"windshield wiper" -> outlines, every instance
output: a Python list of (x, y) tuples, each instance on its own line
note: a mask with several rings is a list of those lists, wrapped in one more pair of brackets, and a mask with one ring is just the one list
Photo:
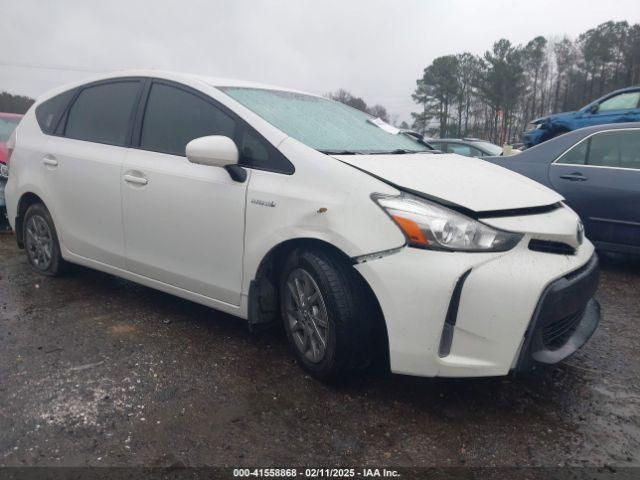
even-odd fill
[(362, 154), (362, 152), (351, 150), (319, 150), (321, 153), (329, 155), (357, 155)]
[(424, 151), (405, 149), (400, 148), (393, 150), (389, 151), (371, 152), (371, 154), (379, 155), (382, 154), (410, 154), (425, 153), (429, 151)]
[(394, 150), (386, 151), (368, 151), (346, 150), (318, 150), (322, 153), (329, 155), (382, 155), (405, 154), (430, 153), (433, 151), (427, 150), (419, 150), (403, 149), (399, 148)]

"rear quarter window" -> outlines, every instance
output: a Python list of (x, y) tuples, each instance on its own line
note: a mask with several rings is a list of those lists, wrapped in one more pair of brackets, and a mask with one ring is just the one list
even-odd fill
[(57, 124), (67, 105), (73, 97), (75, 90), (70, 90), (55, 96), (43, 102), (37, 106), (35, 112), (37, 121), (44, 134), (53, 134)]

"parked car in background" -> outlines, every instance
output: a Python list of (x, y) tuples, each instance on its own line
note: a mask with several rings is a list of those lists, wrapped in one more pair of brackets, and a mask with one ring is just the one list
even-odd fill
[(515, 159), (496, 157), (487, 160), (522, 174), (554, 189), (564, 197), (567, 204), (579, 214), (584, 223), (587, 235), (600, 250), (627, 253), (640, 254), (640, 123), (603, 125), (579, 129), (525, 151)]
[(11, 134), (23, 116), (19, 114), (7, 113), (0, 112), (0, 224), (4, 222), (5, 214), (5, 203), (4, 192), (8, 171), (6, 165), (6, 160), (8, 155), (7, 146), (6, 144)]
[(631, 87), (615, 91), (590, 103), (579, 110), (574, 112), (559, 113), (536, 119), (529, 123), (523, 135), (523, 143), (528, 148), (571, 131), (584, 127), (604, 124), (634, 122), (640, 121), (640, 87)]
[(407, 129), (399, 129), (400, 133), (411, 137), (415, 139), (421, 144), (427, 147), (427, 149), (432, 150), (438, 150), (430, 144), (422, 134), (416, 131)]
[(490, 142), (474, 138), (463, 138), (459, 139), (451, 138), (445, 138), (443, 139), (431, 139), (425, 140), (435, 148), (445, 153), (453, 153), (470, 157), (478, 157), (503, 155), (503, 148)]
[[(561, 195), (524, 177), (482, 161), (434, 151), (400, 130), (349, 106), (315, 95), (257, 84), (154, 71), (135, 71), (102, 76), (55, 90), (36, 101), (13, 135), (7, 190), (8, 216), (33, 270), (45, 275), (59, 275), (67, 261), (95, 268), (247, 319), (251, 329), (281, 321), (298, 362), (311, 374), (326, 381), (366, 366), (379, 350), (389, 359), (392, 372), (425, 376), (494, 376), (560, 361), (581, 347), (596, 329), (601, 314), (593, 297), (598, 281), (598, 264), (593, 245), (581, 235), (579, 216), (561, 204)], [(550, 244), (566, 246), (573, 254), (559, 261)]]

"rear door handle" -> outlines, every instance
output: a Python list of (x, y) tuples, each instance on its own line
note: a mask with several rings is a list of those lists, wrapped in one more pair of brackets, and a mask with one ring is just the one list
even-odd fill
[(42, 158), (42, 163), (48, 166), (54, 167), (58, 167), (58, 162), (56, 158), (50, 155), (47, 155)]
[(146, 178), (129, 174), (125, 174), (123, 177), (125, 181), (126, 182), (131, 184), (140, 185), (147, 185), (148, 181)]
[(585, 181), (589, 178), (578, 172), (577, 172), (569, 174), (561, 175), (560, 174), (560, 178), (572, 181)]

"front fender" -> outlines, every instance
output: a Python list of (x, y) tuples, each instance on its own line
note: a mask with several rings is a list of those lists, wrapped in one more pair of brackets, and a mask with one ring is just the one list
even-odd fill
[[(381, 229), (369, 228), (370, 234), (375, 235), (377, 229), (380, 236), (375, 242), (358, 243), (358, 235), (352, 234), (358, 227), (355, 220), (351, 229), (339, 222), (333, 222), (329, 213), (331, 207), (327, 208), (327, 212), (321, 213), (313, 212), (318, 216), (327, 215), (328, 218), (323, 218), (313, 221), (285, 224), (271, 229), (259, 227), (259, 221), (255, 220), (255, 213), (247, 206), (247, 224), (245, 240), (244, 269), (242, 293), (248, 292), (250, 283), (255, 277), (262, 262), (270, 252), (283, 243), (296, 240), (301, 241), (314, 240), (329, 244), (349, 257), (353, 257), (404, 246), (405, 242), (404, 236), (400, 231), (383, 212), (379, 220), (383, 225)], [(345, 210), (335, 207), (336, 215), (343, 215)], [(388, 228), (387, 233), (380, 232)], [(376, 208), (372, 201), (372, 208)]]
[(396, 248), (405, 244), (405, 236), (391, 219), (371, 198), (371, 193), (398, 194), (396, 189), (349, 165), (309, 148), (290, 138), (278, 147), (296, 166), (294, 175), (286, 175), (262, 171), (253, 170), (247, 194), (245, 220), (245, 244), (242, 293), (248, 292), (250, 281), (255, 278), (259, 265), (271, 249), (285, 241), (297, 239), (314, 239), (328, 243), (350, 257)]
[(559, 133), (565, 133), (573, 130), (576, 128), (575, 123), (573, 119), (561, 118), (551, 118), (549, 121), (547, 130), (549, 133), (548, 138), (552, 138), (554, 136)]

